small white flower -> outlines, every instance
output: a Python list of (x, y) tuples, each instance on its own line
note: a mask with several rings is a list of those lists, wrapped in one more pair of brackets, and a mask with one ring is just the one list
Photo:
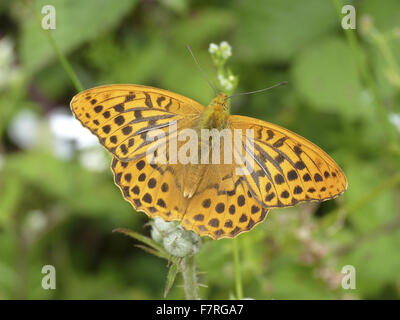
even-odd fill
[(228, 79), (223, 76), (224, 75), (219, 74), (218, 77), (218, 79), (220, 83), (223, 88), (229, 91), (232, 90), (233, 86), (233, 82), (229, 80), (230, 78)]
[[(102, 171), (106, 164), (107, 160), (95, 136), (91, 134), (89, 130), (81, 126), (77, 120), (68, 112), (63, 108), (56, 108), (49, 113), (47, 120), (53, 139), (52, 144), (52, 151), (58, 158), (65, 159), (70, 159), (73, 155), (76, 149), (83, 151), (80, 161), (82, 165), (91, 170), (98, 171)], [(89, 153), (85, 154), (86, 150)]]
[(225, 88), (227, 91), (231, 91), (233, 88), (233, 84), (230, 82), (228, 82), (225, 87)]
[(104, 151), (99, 148), (94, 148), (83, 151), (79, 158), (79, 160), (82, 166), (91, 171), (100, 172), (101, 172), (107, 169), (109, 165), (104, 153)]
[(232, 54), (232, 48), (229, 44), (228, 42), (224, 41), (223, 40), (220, 44), (220, 48), (222, 57), (225, 59), (229, 58)]
[(27, 109), (20, 111), (12, 121), (8, 129), (8, 133), (12, 141), (21, 148), (26, 149), (32, 149), (38, 146), (39, 142), (40, 119), (37, 115), (30, 110)]
[(211, 54), (216, 53), (219, 49), (218, 45), (214, 43), (210, 43), (209, 47), (209, 51)]
[(68, 112), (63, 108), (58, 108), (49, 113), (48, 119), (50, 128), (53, 134), (57, 140), (61, 140), (66, 141), (73, 142), (78, 149), (84, 149), (92, 147), (99, 147), (98, 139), (87, 129), (81, 126), (79, 122)]

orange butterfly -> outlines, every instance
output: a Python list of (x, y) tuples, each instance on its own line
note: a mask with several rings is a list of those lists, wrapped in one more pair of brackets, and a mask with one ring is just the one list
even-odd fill
[[(324, 151), (304, 138), (282, 127), (257, 119), (230, 114), (226, 107), (227, 95), (219, 94), (207, 108), (195, 101), (175, 93), (152, 87), (126, 84), (102, 86), (86, 90), (76, 95), (71, 102), (71, 110), (80, 122), (99, 138), (100, 143), (114, 156), (112, 166), (115, 182), (120, 188), (126, 200), (130, 202), (137, 211), (143, 211), (150, 217), (160, 217), (167, 221), (180, 220), (184, 228), (213, 238), (234, 237), (244, 231), (248, 231), (264, 219), (270, 208), (292, 206), (305, 201), (322, 201), (335, 198), (347, 189), (347, 180), (342, 170)], [(154, 158), (158, 150), (167, 150), (171, 143), (167, 138), (178, 133), (170, 133), (173, 124), (179, 132), (187, 128), (199, 133), (203, 129), (232, 130), (241, 129), (243, 146), (250, 142), (254, 148), (246, 153), (253, 161), (252, 171), (244, 164), (206, 163), (154, 163), (145, 156), (154, 153)], [(165, 138), (148, 141), (148, 134), (161, 131)], [(251, 138), (245, 133), (249, 128), (255, 133)], [(237, 172), (237, 167), (241, 168), (243, 174)], [(203, 149), (201, 142), (197, 148)], [(219, 152), (223, 153), (222, 143)], [(180, 141), (178, 147), (184, 144)]]

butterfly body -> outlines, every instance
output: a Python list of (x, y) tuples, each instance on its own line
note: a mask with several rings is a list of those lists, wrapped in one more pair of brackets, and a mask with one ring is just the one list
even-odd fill
[(201, 129), (216, 129), (221, 130), (227, 128), (228, 124), (229, 114), (227, 106), (227, 95), (221, 92), (216, 98), (212, 100), (208, 107), (206, 108), (201, 117)]
[[(167, 221), (180, 220), (183, 227), (202, 235), (207, 235), (213, 238), (234, 237), (242, 232), (250, 230), (258, 223), (263, 221), (270, 208), (293, 206), (301, 202), (330, 200), (343, 193), (347, 186), (347, 180), (342, 170), (324, 151), (304, 138), (282, 127), (257, 119), (229, 114), (226, 94), (220, 94), (206, 107), (191, 99), (169, 91), (151, 87), (127, 84), (123, 85), (108, 85), (85, 90), (74, 97), (71, 102), (71, 110), (80, 122), (99, 138), (100, 143), (113, 155), (112, 168), (115, 182), (120, 188), (125, 199), (130, 202), (137, 211), (142, 211), (151, 217), (160, 217)], [(239, 130), (239, 148), (233, 144), (229, 149), (235, 158), (252, 160), (252, 164), (247, 167), (247, 162), (213, 162), (212, 152), (201, 158), (202, 150), (217, 146), (217, 155), (224, 159), (225, 141), (201, 137), (202, 129), (215, 129), (219, 132), (225, 129), (232, 131)], [(200, 162), (182, 162), (178, 154), (186, 155), (187, 145), (178, 135), (189, 128), (198, 135), (195, 151)], [(153, 162), (161, 154), (165, 154), (166, 162)], [(246, 134), (250, 129), (251, 135)]]

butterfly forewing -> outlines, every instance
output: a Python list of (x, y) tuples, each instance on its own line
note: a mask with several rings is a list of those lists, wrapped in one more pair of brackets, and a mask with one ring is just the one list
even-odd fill
[(347, 186), (347, 181), (341, 169), (325, 152), (311, 142), (288, 130), (260, 120), (241, 116), (231, 116), (229, 120), (232, 128), (254, 130), (254, 137), (250, 137), (244, 134), (242, 137), (243, 145), (250, 142), (254, 145), (253, 149), (248, 151), (254, 160), (252, 171), (243, 166), (245, 180), (253, 195), (266, 207), (282, 207), (291, 206), (303, 201), (326, 200), (334, 198), (344, 192)]
[(163, 130), (168, 135), (170, 126), (175, 123), (179, 127), (183, 126), (182, 122), (187, 124), (187, 119), (198, 116), (205, 109), (202, 105), (190, 99), (168, 91), (150, 87), (131, 85), (109, 85), (86, 90), (75, 96), (71, 102), (71, 108), (77, 119), (86, 127), (99, 138), (101, 144), (119, 159), (127, 161), (136, 159), (143, 155), (147, 149), (155, 145), (157, 141), (152, 142), (146, 141), (147, 134), (154, 130)]

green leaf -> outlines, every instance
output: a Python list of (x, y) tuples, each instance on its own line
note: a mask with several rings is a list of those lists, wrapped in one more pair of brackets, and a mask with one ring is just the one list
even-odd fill
[(386, 32), (391, 30), (399, 26), (400, 16), (400, 2), (397, 0), (385, 0), (385, 5), (378, 1), (372, 0), (365, 0), (360, 3), (360, 6), (358, 14), (361, 16), (366, 14), (372, 16), (373, 22), (381, 31)]
[(172, 265), (170, 266), (167, 278), (167, 280), (164, 292), (164, 297), (165, 299), (169, 291), (172, 287), (177, 275), (179, 271), (179, 268), (177, 263), (172, 263)]
[[(85, 42), (94, 38), (103, 32), (118, 25), (121, 21), (132, 9), (139, 2), (136, 0), (119, 0), (117, 5), (114, 1), (98, 0), (88, 0), (84, 1), (74, 0), (39, 0), (35, 2), (40, 18), (46, 16), (41, 14), (41, 10), (44, 5), (54, 5), (56, 12), (56, 29), (50, 31), (59, 47), (62, 52), (69, 52)], [(20, 56), (26, 71), (33, 72), (42, 67), (50, 61), (55, 58), (55, 53), (48, 41), (35, 14), (31, 11), (31, 15), (21, 24), (22, 32), (20, 42)]]
[(373, 299), (381, 299), (385, 297), (389, 299), (397, 299), (396, 293), (390, 296), (390, 286), (400, 281), (400, 276), (398, 271), (400, 270), (400, 251), (398, 250), (400, 243), (400, 234), (395, 230), (390, 231), (384, 228), (379, 233), (375, 232), (365, 235), (361, 243), (361, 238), (352, 243), (356, 246), (351, 252), (340, 259), (342, 266), (347, 265), (353, 265), (356, 270), (356, 290), (347, 290), (361, 295), (362, 298)]
[[(379, 194), (369, 194), (369, 192), (380, 185), (385, 182), (385, 176), (383, 170), (376, 168), (383, 167), (383, 162), (380, 167), (379, 162), (373, 164), (363, 163), (355, 160), (346, 164), (346, 174), (349, 184), (348, 190), (344, 194), (348, 208), (364, 199), (365, 205), (349, 213), (348, 218), (352, 226), (359, 232), (365, 232), (373, 230), (377, 227), (388, 222), (397, 215), (395, 204), (395, 198), (393, 186), (388, 186), (385, 190), (381, 190)], [(386, 177), (386, 179), (391, 179), (391, 177)], [(370, 198), (365, 198), (367, 196)]]
[(161, 252), (165, 251), (163, 247), (158, 244), (157, 242), (150, 238), (142, 235), (131, 230), (123, 228), (117, 228), (112, 231), (124, 234), (146, 244), (151, 247)]
[(318, 110), (338, 113), (347, 118), (354, 119), (362, 115), (372, 114), (372, 105), (362, 101), (368, 99), (368, 93), (363, 93), (356, 66), (351, 50), (344, 40), (337, 38), (330, 38), (311, 46), (299, 56), (295, 59), (292, 73), (293, 83), (301, 96), (309, 105)]
[(221, 39), (221, 35), (228, 31), (234, 24), (234, 16), (230, 11), (213, 8), (209, 8), (200, 11), (190, 19), (185, 19), (180, 21), (172, 26), (171, 35), (173, 35), (174, 40), (178, 48), (181, 47), (182, 51), (186, 51), (186, 45), (190, 44), (193, 49), (203, 44), (207, 45), (206, 49), (208, 49), (208, 44), (211, 42), (218, 42), (225, 39)]
[[(358, 21), (360, 21), (367, 16), (371, 18), (373, 26), (378, 32), (382, 34), (388, 47), (392, 52), (394, 58), (397, 62), (400, 66), (400, 41), (398, 40), (398, 36), (394, 36), (395, 33), (398, 33), (400, 17), (400, 2), (396, 0), (389, 0), (385, 1), (385, 5), (381, 5), (380, 1), (366, 0), (360, 3), (358, 11), (357, 10)], [(376, 78), (375, 82), (379, 86), (382, 96), (396, 96), (399, 89), (391, 85), (387, 80), (388, 72), (395, 72), (387, 62), (384, 54), (379, 46), (374, 44), (367, 49), (370, 49), (372, 58), (370, 61), (373, 66)], [(369, 38), (370, 34), (363, 33), (364, 38)], [(364, 30), (361, 22), (358, 27), (360, 30)]]
[(267, 277), (270, 281), (274, 289), (273, 292), (273, 297), (276, 299), (291, 299), (295, 297), (298, 299), (321, 299), (322, 296), (326, 299), (331, 299), (335, 298), (334, 291), (326, 287), (316, 276), (313, 268), (299, 265), (291, 258), (286, 255), (282, 254), (271, 261), (270, 272)]
[(325, 35), (337, 25), (337, 15), (333, 5), (330, 1), (311, 0), (305, 1), (279, 0), (258, 0), (252, 1), (251, 5), (245, 1), (238, 1), (238, 7), (236, 13), (238, 22), (240, 23), (233, 47), (238, 50), (241, 59), (248, 63), (252, 61), (267, 61), (271, 60), (280, 61), (286, 61), (301, 50)]
[(156, 256), (160, 258), (167, 259), (169, 259), (169, 256), (164, 254), (164, 253), (159, 251), (143, 245), (134, 245), (137, 247), (143, 250), (148, 253)]
[(7, 224), (11, 218), (12, 215), (18, 207), (18, 203), (23, 193), (22, 185), (18, 178), (12, 177), (6, 181), (5, 185), (3, 180), (0, 186), (1, 193), (0, 210), (0, 225)]
[[(113, 223), (123, 223), (122, 214), (128, 214), (130, 219), (137, 219), (139, 216), (133, 213), (131, 206), (123, 199), (119, 190), (112, 182), (111, 174), (102, 174), (88, 171), (84, 169), (76, 162), (70, 162), (62, 161), (48, 154), (39, 152), (27, 152), (23, 153), (14, 153), (6, 156), (3, 180), (7, 182), (15, 176), (19, 178), (24, 187), (29, 188), (29, 197), (41, 204), (62, 201), (66, 209), (75, 211), (83, 215), (92, 215), (96, 216), (103, 215), (110, 218), (118, 220)], [(21, 201), (26, 201), (27, 197), (23, 197)]]
[(178, 14), (183, 14), (187, 13), (189, 5), (189, 1), (187, 0), (159, 0), (160, 4), (173, 11)]

